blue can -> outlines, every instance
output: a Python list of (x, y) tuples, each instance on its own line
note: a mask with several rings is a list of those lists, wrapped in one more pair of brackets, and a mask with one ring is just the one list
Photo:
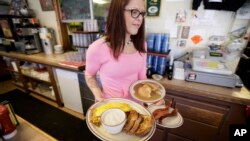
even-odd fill
[(165, 57), (159, 57), (158, 60), (157, 64), (157, 68), (156, 72), (161, 75), (164, 75), (165, 73), (167, 61), (167, 58)]
[(167, 53), (169, 49), (169, 34), (163, 34), (162, 37), (161, 49), (161, 53)]
[(152, 67), (153, 63), (153, 56), (152, 55), (148, 55), (147, 58), (147, 67)]
[(154, 46), (154, 50), (152, 51), (160, 53), (161, 51), (161, 42), (162, 38), (161, 40), (162, 36), (161, 34), (156, 34), (155, 37)]
[(148, 33), (147, 42), (148, 51), (153, 51), (154, 49), (155, 33), (154, 35), (154, 33), (150, 33), (149, 35)]
[(153, 73), (156, 73), (157, 71), (158, 60), (159, 56), (153, 56), (152, 67)]

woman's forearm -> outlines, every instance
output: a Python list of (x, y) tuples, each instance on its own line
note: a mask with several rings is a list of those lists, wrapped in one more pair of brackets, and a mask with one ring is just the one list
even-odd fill
[(92, 76), (85, 74), (85, 79), (88, 86), (92, 92), (96, 100), (100, 101), (102, 98), (102, 92), (100, 86), (99, 87), (98, 82), (95, 76)]

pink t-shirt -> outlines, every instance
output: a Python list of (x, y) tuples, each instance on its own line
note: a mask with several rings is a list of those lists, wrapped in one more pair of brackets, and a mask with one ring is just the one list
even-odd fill
[[(140, 53), (138, 52), (130, 54), (122, 53), (117, 60), (114, 59), (111, 51), (104, 39), (102, 38), (97, 40), (89, 46), (86, 56), (86, 73), (89, 75), (95, 76), (99, 70), (99, 76), (101, 80), (103, 94), (104, 98), (112, 98), (117, 97), (121, 98), (132, 99), (129, 93), (129, 88), (132, 83), (138, 80), (146, 79), (146, 57), (147, 57), (146, 53)], [(146, 48), (146, 42), (145, 45)]]

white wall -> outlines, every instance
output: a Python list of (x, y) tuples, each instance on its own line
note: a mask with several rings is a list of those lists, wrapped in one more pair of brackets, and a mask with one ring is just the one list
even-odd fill
[[(186, 47), (177, 47), (176, 42), (178, 38), (171, 38), (171, 51), (175, 56), (179, 56), (193, 49), (202, 47), (206, 47), (208, 40), (211, 35), (221, 35), (226, 36), (231, 29), (236, 29), (240, 27), (245, 26), (249, 27), (250, 20), (235, 20), (235, 13), (226, 11), (209, 10), (205, 10), (202, 3), (197, 12), (197, 18), (192, 17), (192, 4), (193, 0), (161, 0), (161, 5), (160, 16), (156, 17), (146, 17), (146, 32), (148, 33), (152, 32), (157, 33), (170, 33), (170, 37), (173, 31), (177, 30), (177, 26), (190, 26), (189, 38), (185, 40), (187, 41)], [(176, 13), (183, 9), (187, 11), (187, 17), (186, 22), (180, 24), (175, 22)], [(195, 44), (190, 40), (193, 35), (200, 35), (203, 39), (201, 43)]]
[[(177, 28), (177, 26), (191, 26), (190, 31), (189, 38), (185, 40), (187, 41), (186, 47), (182, 48), (176, 46), (176, 42), (178, 38), (171, 38), (171, 52), (176, 56), (180, 56), (186, 52), (196, 48), (205, 47), (207, 44), (208, 40), (211, 35), (227, 35), (228, 32), (243, 26), (249, 26), (250, 20), (235, 20), (235, 13), (233, 12), (222, 11), (210, 10), (204, 10), (202, 3), (197, 12), (198, 18), (192, 18), (192, 12), (191, 8), (193, 0), (161, 0), (161, 6), (160, 15), (157, 17), (146, 17), (146, 32), (148, 33), (152, 32), (159, 33), (173, 33)], [(55, 11), (42, 11), (39, 0), (28, 0), (29, 7), (35, 12), (36, 16), (39, 20), (40, 24), (47, 27), (53, 28), (55, 32), (57, 42), (59, 45), (60, 41), (56, 19)], [(180, 24), (175, 22), (176, 13), (183, 9), (187, 11), (187, 17), (186, 22)], [(192, 35), (200, 35), (203, 40), (198, 44), (194, 44), (191, 40)], [(196, 22), (199, 21), (199, 23)]]
[(57, 44), (61, 44), (60, 38), (59, 36), (59, 32), (58, 32), (59, 30), (57, 26), (56, 17), (55, 11), (42, 11), (39, 0), (28, 0), (28, 4), (30, 9), (32, 9), (35, 13), (37, 19), (38, 19), (41, 26), (45, 26), (49, 28), (52, 28), (54, 30), (57, 43)]

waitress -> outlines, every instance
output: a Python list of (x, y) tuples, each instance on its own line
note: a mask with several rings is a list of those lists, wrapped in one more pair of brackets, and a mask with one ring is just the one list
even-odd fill
[[(133, 100), (129, 92), (129, 88), (132, 83), (138, 80), (146, 79), (146, 59), (147, 55), (146, 52), (147, 46), (145, 42), (144, 36), (145, 10), (145, 0), (112, 0), (110, 5), (108, 17), (107, 16), (106, 32), (104, 37), (97, 40), (90, 45), (86, 55), (86, 69), (85, 76), (87, 84), (92, 92), (94, 96), (96, 101), (102, 101), (107, 98), (123, 98)], [(99, 73), (100, 78), (102, 85), (102, 89), (98, 84), (96, 77), (97, 73)]]

